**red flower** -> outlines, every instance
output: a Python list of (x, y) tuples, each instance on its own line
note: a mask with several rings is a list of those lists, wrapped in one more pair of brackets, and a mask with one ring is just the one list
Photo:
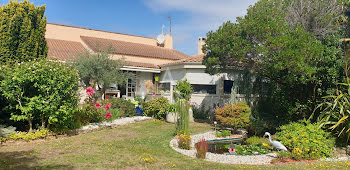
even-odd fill
[(109, 111), (109, 113), (105, 115), (105, 119), (110, 119), (108, 118), (112, 117), (112, 115)]
[(95, 93), (95, 92), (92, 87), (88, 87), (86, 90), (86, 93), (91, 96)]
[(95, 108), (100, 108), (102, 106), (99, 104), (95, 104)]
[(106, 111), (107, 111), (111, 108), (111, 104), (109, 102), (106, 106)]

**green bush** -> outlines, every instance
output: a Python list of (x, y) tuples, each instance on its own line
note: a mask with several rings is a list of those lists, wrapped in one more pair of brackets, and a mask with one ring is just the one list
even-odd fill
[(216, 131), (216, 136), (219, 137), (223, 137), (230, 136), (231, 135), (231, 131), (229, 130), (224, 130), (220, 132), (218, 131)]
[(121, 117), (131, 117), (136, 115), (136, 111), (135, 104), (134, 104), (129, 100), (125, 100), (121, 98), (115, 98), (111, 99), (105, 100), (102, 102), (102, 105), (107, 105), (105, 104), (110, 103), (111, 105), (111, 109), (119, 109), (121, 113)]
[(260, 154), (264, 154), (271, 153), (271, 151), (268, 147), (263, 145), (264, 144), (256, 144), (252, 145), (236, 145), (236, 153), (239, 155), (249, 155)]
[(248, 145), (263, 144), (269, 144), (269, 142), (267, 138), (264, 138), (256, 136), (253, 136), (251, 137), (246, 140), (246, 144)]
[(21, 139), (27, 141), (31, 140), (40, 139), (44, 138), (49, 135), (50, 131), (47, 129), (42, 129), (32, 132), (22, 132), (14, 133), (10, 134), (8, 138), (6, 139), (15, 140), (19, 140)]
[(192, 104), (192, 108), (193, 114), (194, 119), (207, 120), (211, 120), (210, 109), (206, 109), (204, 105)]
[(193, 88), (191, 84), (187, 81), (187, 79), (183, 80), (179, 80), (178, 79), (177, 84), (174, 89), (174, 96), (176, 100), (183, 99), (187, 100), (188, 102), (191, 97), (191, 93), (193, 92)]
[(71, 66), (61, 62), (45, 60), (37, 60), (24, 63), (19, 63), (12, 67), (4, 66), (0, 69), (4, 74), (4, 80), (1, 81), (0, 90), (10, 103), (10, 108), (12, 108), (11, 120), (18, 121), (28, 121), (30, 132), (33, 128), (33, 120), (40, 120), (42, 129), (50, 125), (50, 128), (61, 129), (68, 128), (71, 124), (74, 111), (77, 108), (78, 100), (77, 92), (78, 88), (78, 72)]
[(112, 121), (116, 119), (120, 118), (121, 114), (121, 111), (118, 109), (110, 109), (108, 110), (112, 115), (113, 116), (106, 121)]
[(84, 104), (82, 109), (81, 110), (81, 111), (76, 113), (75, 117), (77, 117), (80, 122), (84, 125), (86, 125), (90, 123), (94, 123), (101, 122), (105, 119), (103, 119), (104, 114), (106, 114), (104, 110), (100, 108), (96, 108), (95, 106), (88, 104)]
[(226, 107), (216, 109), (215, 111), (216, 115), (216, 119), (220, 125), (224, 126), (225, 127), (242, 128), (246, 128), (250, 126), (250, 120), (251, 110), (249, 106), (247, 104), (243, 103), (239, 103), (237, 104), (231, 104), (224, 106)]
[(164, 119), (168, 111), (169, 103), (168, 99), (164, 97), (158, 97), (160, 98), (155, 98), (148, 101), (144, 104), (144, 115), (159, 119)]
[(291, 157), (297, 160), (306, 159), (318, 159), (324, 157), (330, 157), (332, 151), (334, 147), (334, 139), (329, 133), (322, 130), (318, 125), (307, 122), (300, 123), (291, 123), (287, 125), (284, 125), (279, 128), (281, 131), (276, 133), (277, 140), (287, 147), (287, 148), (291, 153)]

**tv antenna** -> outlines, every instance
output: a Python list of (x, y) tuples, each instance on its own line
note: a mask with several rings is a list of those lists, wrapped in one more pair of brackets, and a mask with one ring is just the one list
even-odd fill
[(169, 26), (170, 30), (170, 35), (172, 35), (172, 29), (171, 31), (172, 23), (172, 18), (173, 17), (169, 16), (168, 17), (170, 24), (170, 28)]

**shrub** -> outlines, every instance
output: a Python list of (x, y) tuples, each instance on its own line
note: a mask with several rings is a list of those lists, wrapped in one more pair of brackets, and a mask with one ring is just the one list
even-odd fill
[(178, 80), (177, 84), (174, 89), (174, 96), (176, 100), (183, 99), (187, 100), (188, 102), (191, 97), (191, 93), (193, 92), (193, 88), (191, 84), (187, 81), (187, 79), (183, 80)]
[[(324, 128), (331, 129), (339, 138), (341, 143), (338, 144), (345, 144), (349, 141), (350, 135), (350, 117), (349, 119), (350, 113), (350, 84), (343, 84), (343, 83), (339, 85), (343, 85), (343, 86), (348, 89), (341, 90), (337, 90), (335, 94), (328, 96), (324, 97), (328, 100), (323, 100), (325, 101), (318, 106), (318, 107), (321, 111), (320, 115), (317, 118), (317, 122)], [(311, 118), (313, 117), (315, 113), (311, 114)], [(315, 109), (315, 111), (318, 111), (318, 109)]]
[(327, 157), (331, 156), (331, 153), (334, 147), (334, 140), (329, 133), (326, 132), (319, 128), (316, 124), (312, 124), (308, 122), (303, 122), (301, 123), (291, 123), (287, 125), (284, 125), (279, 128), (281, 131), (276, 133), (278, 139), (282, 144), (286, 146), (291, 153), (291, 157), (297, 160), (306, 159), (318, 159), (323, 157)]
[(195, 119), (206, 120), (211, 120), (211, 118), (210, 109), (206, 109), (204, 105), (192, 104), (193, 116)]
[(107, 121), (112, 121), (116, 119), (120, 118), (121, 114), (121, 111), (118, 109), (111, 109), (108, 111), (112, 114), (112, 118), (111, 116)]
[(25, 120), (28, 121), (30, 130), (31, 132), (33, 125), (33, 120), (41, 120), (41, 125), (43, 129), (48, 124), (55, 128), (67, 128), (71, 124), (73, 113), (77, 107), (78, 99), (77, 93), (78, 87), (78, 76), (77, 71), (70, 66), (70, 65), (59, 62), (46, 60), (40, 60), (17, 64), (13, 67), (8, 67), (6, 66), (1, 69), (6, 75), (3, 81), (1, 81), (0, 89), (3, 94), (10, 102), (10, 107), (14, 109), (11, 115), (11, 119), (15, 121), (21, 121)]
[(249, 155), (260, 154), (264, 154), (271, 153), (271, 151), (268, 147), (261, 144), (255, 144), (253, 145), (236, 145), (236, 153), (239, 155)]
[(269, 142), (267, 138), (264, 138), (256, 136), (253, 136), (251, 137), (246, 140), (246, 144), (248, 145), (261, 144), (268, 144)]
[(1, 64), (7, 62), (11, 62), (15, 61), (19, 62), (31, 60), (38, 58), (45, 59), (47, 55), (47, 44), (45, 39), (46, 23), (45, 9), (45, 5), (40, 6), (36, 6), (32, 3), (27, 0), (23, 1), (11, 1), (6, 5), (1, 5), (0, 10), (1, 21), (0, 36), (0, 60)]
[(218, 120), (219, 124), (226, 127), (241, 128), (247, 128), (250, 124), (250, 120), (251, 110), (249, 106), (247, 104), (243, 103), (239, 103), (237, 104), (231, 104), (224, 106), (226, 107), (216, 109), (215, 111), (216, 115), (216, 120)]
[(229, 130), (224, 130), (220, 132), (216, 131), (216, 136), (219, 137), (223, 137), (230, 136), (231, 135), (231, 131)]
[(0, 125), (0, 138), (4, 138), (8, 137), (11, 133), (15, 133), (16, 128), (11, 126), (7, 127), (4, 125)]
[(197, 150), (196, 156), (197, 158), (204, 159), (206, 158), (206, 154), (208, 150), (208, 144), (205, 139), (202, 139), (201, 141), (195, 144), (196, 152)]
[(144, 104), (144, 115), (159, 119), (164, 119), (167, 112), (168, 107), (169, 103), (167, 98), (163, 97), (158, 97), (160, 98), (155, 98), (150, 100)]
[(95, 106), (88, 104), (84, 104), (82, 109), (81, 111), (76, 113), (75, 117), (77, 117), (80, 122), (84, 125), (91, 123), (95, 123), (100, 122), (104, 120), (103, 117), (105, 113), (104, 110), (96, 108)]
[(184, 149), (190, 150), (191, 148), (191, 140), (192, 138), (186, 133), (181, 134), (179, 135), (178, 146), (179, 148)]
[(26, 141), (38, 139), (44, 138), (49, 135), (50, 131), (47, 129), (42, 129), (32, 132), (23, 132), (13, 133), (9, 135), (8, 139), (13, 140), (19, 140), (21, 139)]
[(121, 113), (121, 117), (131, 117), (136, 115), (136, 111), (135, 104), (133, 104), (130, 100), (126, 100), (121, 98), (112, 98), (114, 99), (110, 99), (102, 101), (102, 105), (107, 105), (105, 104), (110, 103), (111, 105), (111, 109), (119, 109)]

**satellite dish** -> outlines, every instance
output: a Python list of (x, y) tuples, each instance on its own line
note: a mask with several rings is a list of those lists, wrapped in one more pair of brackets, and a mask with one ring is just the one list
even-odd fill
[(161, 34), (157, 36), (157, 40), (158, 44), (163, 44), (165, 40), (165, 38), (164, 34)]

